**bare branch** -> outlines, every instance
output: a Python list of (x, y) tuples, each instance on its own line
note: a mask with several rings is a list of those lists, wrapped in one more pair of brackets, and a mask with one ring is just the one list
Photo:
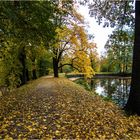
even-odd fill
[(80, 70), (74, 66), (72, 65), (74, 64), (67, 63), (63, 64), (57, 68), (59, 69), (67, 65), (71, 66), (72, 67), (80, 72)]

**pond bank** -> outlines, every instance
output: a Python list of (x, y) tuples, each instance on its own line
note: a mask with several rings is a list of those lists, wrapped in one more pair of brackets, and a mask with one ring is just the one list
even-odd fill
[[(116, 78), (120, 77), (121, 79), (121, 77), (126, 78), (131, 78), (131, 73), (96, 73), (95, 76), (94, 74), (92, 78), (104, 78), (108, 77), (112, 78)], [(78, 74), (74, 73), (68, 73), (70, 74), (66, 74), (64, 75), (68, 78), (84, 78), (84, 74), (82, 73), (76, 73)]]
[(45, 77), (34, 81), (16, 90), (15, 92), (0, 98), (0, 115), (1, 113), (0, 122), (1, 127), (0, 130), (0, 139), (8, 138), (19, 139), (27, 138), (28, 139), (46, 139), (50, 138), (59, 139), (140, 139), (140, 118), (136, 116), (127, 117), (121, 109), (117, 106), (111, 102), (105, 101), (100, 97), (92, 93), (87, 91), (80, 86), (64, 78), (45, 78)]
[(80, 78), (74, 81), (76, 83), (81, 85), (87, 90), (95, 92), (99, 95), (103, 97), (106, 100), (110, 100), (117, 104), (118, 105), (122, 108), (126, 105), (129, 95), (130, 89), (131, 78), (127, 77), (106, 77), (102, 78), (94, 78), (86, 80), (84, 78)]

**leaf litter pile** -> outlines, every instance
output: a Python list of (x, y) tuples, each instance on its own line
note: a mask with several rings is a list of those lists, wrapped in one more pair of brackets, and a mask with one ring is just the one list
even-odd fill
[(136, 116), (132, 116), (128, 117), (116, 105), (109, 101), (105, 101), (100, 97), (92, 93), (87, 91), (83, 88), (76, 84), (66, 79), (62, 78), (46, 78), (44, 77), (30, 83), (16, 90), (12, 93), (7, 94), (0, 97), (0, 139), (57, 139), (94, 139), (92, 138), (101, 139), (140, 139), (140, 117)]

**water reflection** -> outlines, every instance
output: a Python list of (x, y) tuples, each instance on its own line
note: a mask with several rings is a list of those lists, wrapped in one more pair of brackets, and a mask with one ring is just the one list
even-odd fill
[[(130, 89), (130, 85), (131, 79), (129, 76), (128, 78), (126, 77), (122, 78), (124, 77), (113, 78), (112, 76), (112, 78), (108, 77), (109, 78), (102, 78), (96, 79), (98, 78), (92, 79), (91, 78), (88, 82), (88, 85), (90, 85), (91, 90), (96, 92), (98, 94), (102, 96), (108, 98), (106, 99), (111, 99), (115, 102), (120, 106), (123, 107), (126, 103), (128, 99)], [(87, 85), (86, 85), (84, 80), (83, 79), (79, 79), (78, 82), (76, 79), (76, 83), (82, 84), (83, 85), (87, 87)]]
[(126, 104), (129, 94), (130, 89), (130, 85), (131, 79), (129, 78), (121, 78), (109, 79), (105, 78), (107, 79), (91, 79), (89, 82), (90, 85), (92, 90), (93, 90), (100, 95), (101, 95), (108, 98), (113, 100), (119, 105), (122, 107)]

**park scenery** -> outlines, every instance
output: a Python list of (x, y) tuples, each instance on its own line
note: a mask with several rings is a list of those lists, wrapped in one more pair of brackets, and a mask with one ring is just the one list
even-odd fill
[[(41, 139), (45, 140), (52, 139), (61, 139), (66, 140), (77, 139), (82, 140), (89, 139), (102, 140), (111, 139), (116, 140), (121, 139), (123, 140), (140, 139), (140, 0), (130, 1), (88, 0), (58, 0), (16, 1), (0, 1), (0, 93), (0, 139), (10, 140), (17, 139)], [(96, 42), (96, 32), (89, 30), (89, 24), (86, 20), (86, 18), (80, 11), (81, 6), (86, 9), (91, 20), (90, 25), (92, 20), (97, 22), (99, 27), (108, 29), (112, 28), (112, 32), (108, 36), (102, 53), (99, 53), (100, 43), (105, 39), (101, 37), (105, 32), (98, 32), (101, 36), (99, 42)]]

